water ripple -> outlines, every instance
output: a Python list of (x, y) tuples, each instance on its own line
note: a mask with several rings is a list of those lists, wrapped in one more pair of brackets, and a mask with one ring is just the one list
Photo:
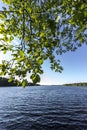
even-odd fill
[(50, 130), (87, 130), (87, 88), (85, 87), (64, 87), (52, 86), (48, 87), (44, 86), (40, 87), (31, 87), (23, 89), (24, 88), (15, 88), (17, 87), (11, 88), (0, 88), (0, 130)]

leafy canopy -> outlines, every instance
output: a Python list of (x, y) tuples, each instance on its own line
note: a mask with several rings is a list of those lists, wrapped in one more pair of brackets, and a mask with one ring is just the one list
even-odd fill
[[(24, 80), (26, 77), (27, 73), (29, 73), (31, 78), (34, 83), (40, 82), (40, 75), (43, 74), (42, 65), (43, 64), (45, 60), (49, 59), (50, 61), (51, 69), (57, 71), (55, 72), (60, 72), (64, 69), (60, 66), (60, 60), (58, 59), (58, 55), (59, 55), (66, 52), (70, 50), (73, 51), (79, 46), (80, 46), (84, 43), (86, 43), (87, 45), (87, 0), (33, 0), (2, 0), (7, 6), (2, 8), (4, 9), (0, 11), (0, 35), (1, 33), (0, 42), (0, 51), (3, 51), (4, 55), (5, 54), (9, 51), (11, 52), (12, 58), (11, 60), (3, 61), (0, 65), (0, 75), (4, 75), (8, 74), (9, 76), (9, 81), (15, 80), (15, 78), (20, 80), (23, 86), (27, 85), (26, 84), (26, 80)], [(15, 40), (13, 39), (17, 38), (18, 39), (18, 43), (16, 44)]]

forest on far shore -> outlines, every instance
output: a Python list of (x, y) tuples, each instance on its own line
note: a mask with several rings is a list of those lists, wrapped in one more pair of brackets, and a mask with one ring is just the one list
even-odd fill
[(87, 82), (83, 82), (79, 83), (74, 83), (64, 84), (64, 86), (87, 86)]
[[(4, 87), (13, 86), (17, 86), (17, 83), (13, 81), (9, 82), (8, 81), (9, 79), (8, 78), (0, 77), (0, 86)], [(39, 84), (34, 84), (30, 82), (29, 84), (27, 81), (27, 86), (32, 86), (37, 85)]]
[[(10, 80), (8, 78), (0, 77), (0, 86), (5, 87), (3, 86), (7, 87), (6, 86), (8, 87), (9, 86), (18, 86), (16, 82), (12, 81), (11, 82), (7, 81)], [(83, 82), (79, 83), (74, 83), (64, 84), (61, 86), (87, 86), (87, 82)], [(39, 86), (39, 84), (35, 84), (30, 82), (28, 84), (28, 81), (26, 86), (36, 86), (34, 85)]]

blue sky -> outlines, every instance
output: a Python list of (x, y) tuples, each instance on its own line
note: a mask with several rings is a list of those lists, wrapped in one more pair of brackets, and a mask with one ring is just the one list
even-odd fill
[(44, 71), (45, 72), (42, 77), (41, 83), (44, 84), (60, 84), (67, 83), (82, 82), (87, 82), (87, 58), (86, 60), (87, 56), (87, 45), (84, 44), (83, 46), (79, 48), (74, 52), (68, 52), (60, 56), (61, 64), (62, 65), (64, 69), (61, 74), (59, 73), (55, 73), (57, 72), (52, 71), (49, 69), (50, 65), (48, 61), (45, 61), (47, 62), (43, 65)]
[[(44, 62), (46, 63), (43, 64), (44, 73), (41, 77), (41, 83), (39, 84), (47, 85), (45, 84), (51, 85), (56, 84), (54, 85), (59, 84), (69, 83), (78, 82), (87, 82), (87, 58), (86, 60), (87, 56), (87, 45), (84, 44), (83, 46), (79, 48), (74, 52), (68, 52), (60, 56), (59, 57), (61, 61), (61, 65), (62, 65), (64, 69), (62, 73), (61, 74), (53, 71), (50, 69), (50, 65), (48, 60)], [(8, 57), (4, 56), (0, 51), (0, 62), (4, 59), (8, 59), (9, 57), (9, 55), (6, 56)], [(0, 3), (0, 9), (2, 5)]]

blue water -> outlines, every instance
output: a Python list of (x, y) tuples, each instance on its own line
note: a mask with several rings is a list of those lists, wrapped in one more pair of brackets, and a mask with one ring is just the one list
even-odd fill
[(62, 86), (40, 86), (36, 87), (26, 87), (25, 89), (21, 87), (8, 87), (6, 88), (0, 87), (0, 130), (87, 130), (87, 87), (68, 87)]

